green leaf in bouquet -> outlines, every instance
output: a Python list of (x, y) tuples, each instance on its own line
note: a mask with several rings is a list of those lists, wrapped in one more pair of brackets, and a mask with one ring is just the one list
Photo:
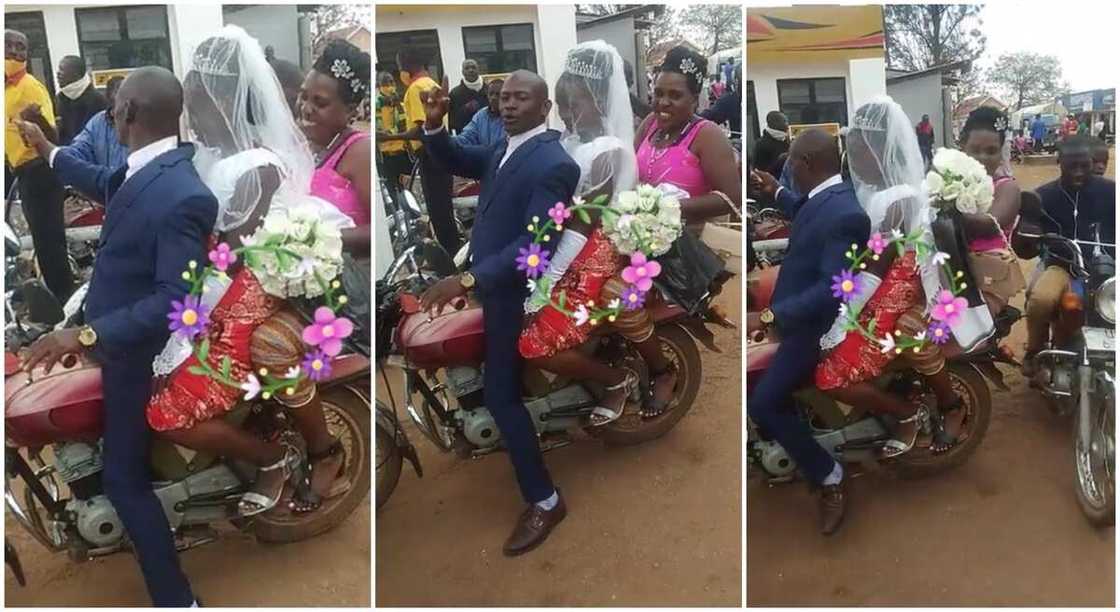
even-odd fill
[(202, 342), (198, 350), (198, 357), (200, 361), (206, 360), (208, 358), (210, 347), (210, 342), (208, 338), (205, 338)]
[(221, 363), (220, 371), (223, 377), (229, 378), (230, 376), (232, 364), (229, 356), (223, 356)]
[(209, 376), (209, 371), (205, 368), (201, 366), (194, 365), (189, 367), (188, 371), (192, 374), (200, 376)]
[(591, 218), (589, 214), (585, 208), (580, 208), (576, 211), (582, 222), (586, 224), (591, 224)]

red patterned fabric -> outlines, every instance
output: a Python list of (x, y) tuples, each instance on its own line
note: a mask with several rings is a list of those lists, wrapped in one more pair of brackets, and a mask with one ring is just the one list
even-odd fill
[[(233, 278), (231, 284), (210, 315), (210, 323), (207, 331), (211, 347), (206, 361), (215, 369), (219, 368), (223, 357), (229, 356), (232, 364), (231, 377), (237, 380), (245, 379), (253, 367), (250, 354), (250, 342), (253, 332), (259, 325), (278, 311), (283, 304), (281, 300), (267, 294), (247, 267), (243, 267)], [(224, 414), (234, 407), (243, 392), (206, 376), (193, 374), (187, 370), (199, 362), (193, 355), (173, 372), (168, 385), (151, 399), (146, 412), (149, 424), (156, 431), (162, 431), (189, 428), (197, 423)]]
[[(882, 283), (860, 313), (860, 322), (866, 328), (873, 318), (876, 322), (876, 336), (881, 337), (888, 333), (894, 333), (899, 317), (915, 305), (923, 303), (924, 295), (915, 254), (909, 250), (904, 257), (894, 259)], [(815, 372), (815, 385), (822, 390), (842, 388), (871, 379), (879, 375), (887, 364), (898, 355), (893, 351), (883, 354), (879, 344), (858, 332), (849, 332), (841, 343), (825, 356)]]
[[(553, 289), (552, 300), (557, 300), (561, 290), (566, 294), (566, 302), (571, 309), (590, 300), (598, 303), (604, 283), (624, 267), (624, 261), (601, 230), (597, 228), (588, 238), (586, 243), (563, 276)], [(586, 342), (592, 328), (589, 323), (578, 327), (572, 318), (550, 306), (546, 306), (533, 315), (523, 331), (519, 341), (519, 349), (522, 356), (527, 359), (548, 357)]]

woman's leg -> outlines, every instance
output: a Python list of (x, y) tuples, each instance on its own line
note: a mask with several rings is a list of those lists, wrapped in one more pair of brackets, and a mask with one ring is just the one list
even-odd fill
[(528, 359), (528, 363), (537, 368), (576, 380), (591, 380), (604, 385), (607, 389), (600, 403), (607, 410), (620, 415), (631, 390), (624, 384), (629, 373), (625, 369), (612, 367), (585, 354), (576, 349), (569, 349), (550, 356)]
[[(651, 316), (645, 307), (631, 310), (623, 310), (611, 325), (612, 329), (632, 343), (646, 363), (652, 379), (652, 396), (643, 404), (643, 411), (656, 415), (662, 412), (671, 400), (678, 378), (674, 364), (664, 353)], [(601, 293), (601, 299), (606, 302), (620, 298), (627, 285), (617, 274), (605, 283)]]

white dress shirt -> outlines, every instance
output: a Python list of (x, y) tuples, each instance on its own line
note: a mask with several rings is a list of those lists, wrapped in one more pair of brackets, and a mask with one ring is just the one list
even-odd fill
[[(178, 136), (170, 136), (151, 143), (128, 155), (126, 162), (127, 166), (125, 181), (157, 157), (178, 147), (179, 141)], [(48, 162), (53, 169), (55, 159), (60, 147), (56, 147), (50, 151)]]
[(499, 164), (500, 169), (505, 163), (519, 147), (534, 137), (543, 133), (548, 130), (547, 125), (543, 124), (514, 136), (509, 136), (506, 152)]
[[(842, 175), (838, 173), (827, 179), (810, 191), (806, 198), (806, 200), (810, 199), (822, 191), (832, 186), (840, 184), (843, 182)], [(778, 196), (785, 187), (781, 185), (775, 192), (775, 201)]]

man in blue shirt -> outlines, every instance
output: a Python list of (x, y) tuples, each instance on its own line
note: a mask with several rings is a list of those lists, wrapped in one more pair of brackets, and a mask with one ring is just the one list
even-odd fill
[(487, 84), (488, 107), (479, 110), (471, 119), (459, 135), (452, 138), (461, 145), (478, 145), (488, 147), (492, 147), (505, 141), (507, 137), (499, 109), (500, 96), (504, 80), (496, 79)]
[(117, 91), (124, 79), (118, 76), (108, 82), (106, 88), (106, 96), (108, 100), (108, 108), (92, 116), (82, 129), (64, 149), (77, 158), (90, 164), (107, 167), (114, 170), (125, 165), (129, 153), (127, 147), (121, 143), (114, 128), (112, 115), (111, 115)]
[(1046, 133), (1046, 127), (1045, 123), (1041, 118), (1041, 114), (1036, 114), (1030, 130), (1034, 148), (1037, 153), (1042, 150), (1044, 138)]

